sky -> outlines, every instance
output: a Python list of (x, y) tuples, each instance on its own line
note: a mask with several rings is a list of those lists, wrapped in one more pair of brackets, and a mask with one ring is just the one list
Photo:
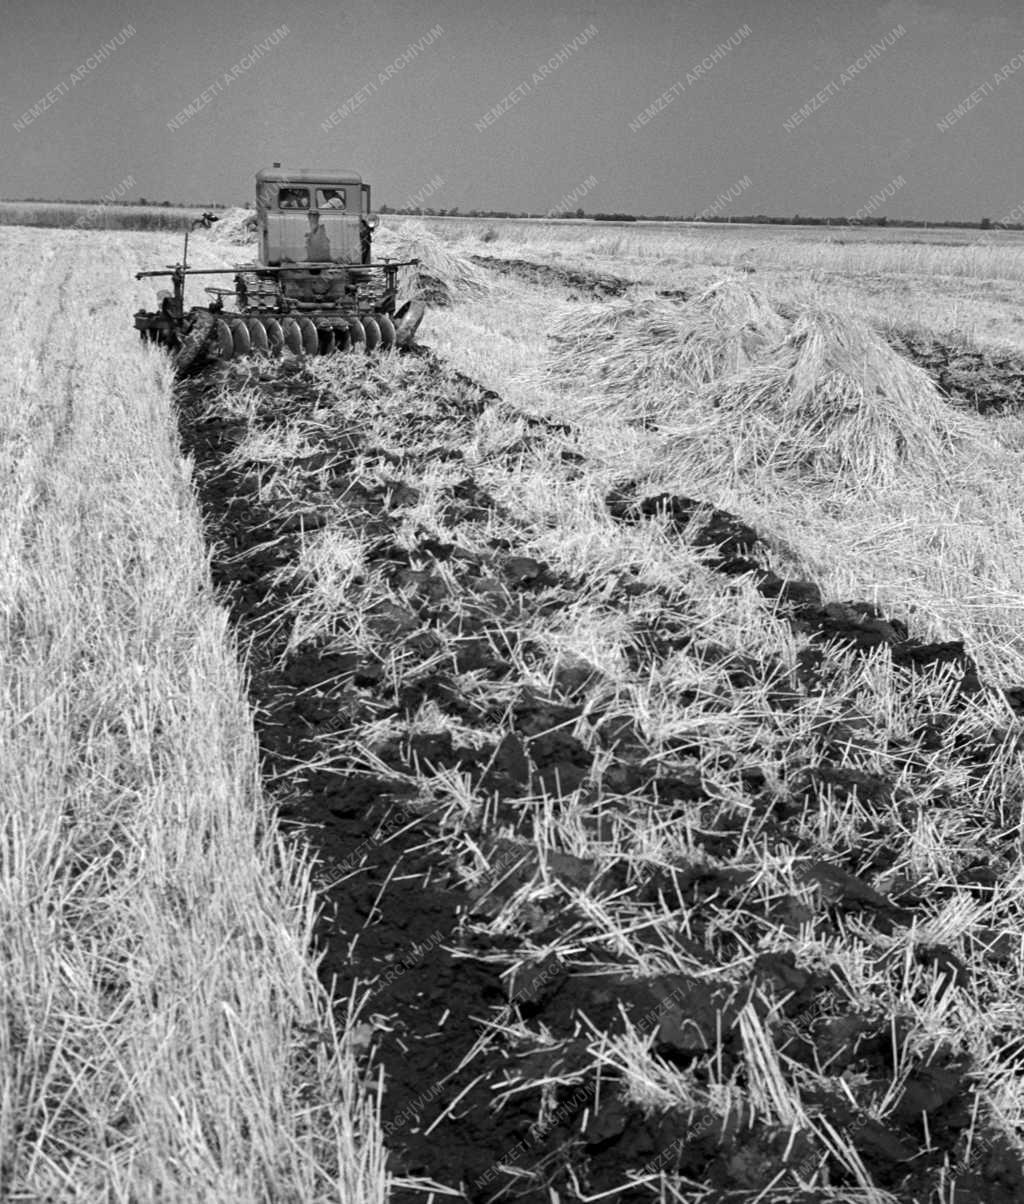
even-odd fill
[(354, 169), (373, 185), (375, 204), (491, 209), (676, 214), (868, 215), (997, 221), (1024, 211), (1024, 4), (1019, 0), (973, 0), (970, 6), (931, 0), (584, 0), (253, 0), (242, 3), (178, 0), (5, 0), (0, 37), (0, 197), (98, 198), (251, 204), (255, 170), (272, 165)]

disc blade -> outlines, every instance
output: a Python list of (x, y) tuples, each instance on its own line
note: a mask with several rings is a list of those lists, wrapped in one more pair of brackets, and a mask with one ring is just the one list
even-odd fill
[(373, 352), (381, 342), (381, 330), (374, 316), (368, 315), (362, 319), (366, 340), (366, 348), (367, 352)]
[(376, 320), (381, 332), (381, 350), (388, 350), (394, 346), (396, 336), (395, 327), (389, 315), (382, 313), (376, 314)]
[(347, 323), (345, 324), (335, 322), (334, 326), (335, 346), (336, 352), (340, 353), (344, 353), (351, 350), (351, 337)]
[(234, 355), (241, 356), (249, 354), (252, 348), (250, 335), (246, 323), (241, 319), (233, 319), (230, 324), (234, 345)]
[(425, 304), (421, 301), (411, 301), (407, 306), (403, 315), (396, 328), (396, 346), (405, 347), (411, 342), (421, 322), (425, 312)]
[(273, 318), (266, 318), (262, 320), (266, 331), (269, 347), (270, 354), (274, 356), (279, 355), (284, 345), (284, 336), (280, 322)]
[(269, 343), (267, 331), (262, 321), (254, 316), (245, 320), (249, 333), (253, 352), (264, 355), (269, 354)]
[(312, 320), (307, 317), (299, 317), (298, 322), (301, 333), (303, 349), (307, 355), (316, 355), (318, 351), (319, 341), (317, 329)]
[(351, 340), (351, 350), (356, 353), (360, 353), (365, 352), (366, 346), (366, 337), (365, 330), (361, 321), (356, 317), (352, 317), (348, 319), (348, 323)]
[(281, 323), (285, 344), (294, 355), (301, 355), (303, 349), (301, 332), (295, 319), (291, 317), (284, 317)]
[(222, 319), (217, 319), (215, 325), (215, 333), (220, 359), (229, 360), (234, 357), (234, 341), (232, 332), (227, 322)]
[(318, 348), (319, 354), (324, 355), (332, 354), (335, 350), (335, 337), (333, 328), (328, 321), (321, 320), (316, 323), (318, 335)]

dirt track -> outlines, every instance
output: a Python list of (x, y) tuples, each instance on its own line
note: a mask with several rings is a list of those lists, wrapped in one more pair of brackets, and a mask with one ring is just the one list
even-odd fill
[[(466, 542), (442, 542), (424, 529), (412, 545), (396, 537), (428, 463), (459, 464), (479, 416), (502, 400), (427, 357), (422, 360), (423, 404), (383, 443), (342, 418), (320, 418), (315, 450), (290, 463), (224, 465), (245, 434), (324, 407), (322, 385), (299, 363), (236, 366), (183, 385), (179, 399), (183, 448), (195, 458), (216, 576), (244, 642), (252, 638), (252, 697), (268, 778), (284, 819), (303, 828), (337, 886), (326, 891), (319, 933), (325, 979), (344, 1000), (356, 980), (372, 983), (372, 1052), (388, 1083), (382, 1114), (395, 1173), (426, 1175), (474, 1200), (548, 1200), (548, 1185), (570, 1200), (604, 1191), (614, 1200), (651, 1200), (652, 1188), (624, 1186), (628, 1172), (676, 1171), (694, 1183), (694, 1198), (749, 1199), (776, 1184), (763, 1200), (814, 1200), (793, 1184), (826, 1161), (834, 1186), (851, 1179), (825, 1151), (748, 1111), (723, 1130), (718, 1118), (675, 1111), (649, 1116), (620, 1098), (613, 1077), (596, 1082), (587, 1052), (589, 1031), (619, 1033), (627, 1016), (667, 1063), (706, 1075), (720, 1029), (717, 1074), (746, 1081), (740, 1014), (747, 1004), (772, 1028), (777, 1048), (796, 1062), (844, 1074), (862, 1098), (894, 1076), (890, 1020), (850, 1009), (840, 975), (800, 969), (789, 954), (759, 954), (739, 983), (714, 968), (741, 950), (713, 948), (712, 917), (723, 904), (748, 908), (755, 927), (811, 923), (792, 900), (766, 904), (750, 894), (754, 869), (724, 868), (754, 813), (766, 844), (793, 849), (824, 907), (812, 918), (817, 939), (827, 940), (853, 918), (884, 934), (913, 921), (921, 906), (912, 882), (884, 897), (864, 879), (870, 867), (853, 847), (846, 863), (824, 862), (801, 834), (800, 817), (825, 789), (877, 808), (881, 839), (891, 805), (911, 806), (907, 788), (955, 723), (955, 714), (923, 716), (919, 730), (891, 752), (908, 778), (876, 777), (846, 767), (841, 732), (818, 770), (794, 777), (788, 803), (777, 798), (756, 771), (744, 779), (748, 806), (698, 837), (708, 860), (655, 873), (649, 865), (590, 861), (563, 851), (538, 864), (527, 841), (540, 819), (538, 794), (554, 805), (583, 789), (595, 833), (620, 822), (624, 799), (662, 822), (708, 798), (682, 747), (675, 767), (654, 759), (638, 726), (588, 704), (595, 671), (573, 664), (553, 667), (549, 692), (516, 680), (514, 662), (544, 666), (545, 652), (529, 635), (586, 589), (603, 586), (606, 609), (628, 620), (631, 667), (641, 673), (683, 649), (712, 663), (725, 654), (696, 641), (684, 591), (654, 591), (627, 576), (608, 583), (565, 579), (505, 538), (479, 549), (479, 526), (500, 507), (468, 471), (447, 489), (444, 519)], [(698, 539), (711, 566), (727, 576), (753, 573), (763, 595), (779, 598), (796, 629), (819, 638), (794, 679), (773, 664), (728, 662), (730, 678), (765, 685), (780, 713), (823, 686), (836, 646), (867, 652), (884, 644), (906, 668), (944, 661), (956, 666), (963, 700), (982, 687), (960, 644), (921, 645), (899, 623), (865, 604), (825, 605), (813, 583), (783, 581), (761, 567), (757, 534), (728, 514), (711, 512)], [(874, 1183), (903, 1200), (928, 1199), (946, 1160), (957, 1166), (971, 1119), (972, 1065), (939, 1042), (907, 1071), (900, 1100), (884, 1125), (841, 1091), (807, 1101), (856, 1147)], [(286, 632), (272, 624), (290, 589), (280, 572), (295, 562), (306, 533), (330, 525), (356, 535), (370, 547), (366, 573), (391, 593), (364, 612), (384, 657), (345, 630), (286, 653)], [(600, 900), (628, 887), (640, 915), (679, 911), (706, 975), (631, 980), (608, 949), (578, 940), (590, 930), (573, 893), (583, 887)], [(975, 1159), (959, 1166), (957, 1200), (1009, 1204), (1024, 1197), (1024, 1172), (997, 1136), (975, 1134)], [(423, 780), (459, 774), (487, 815), (470, 833), (489, 868), (480, 876), (452, 857), (441, 827), (446, 811), (425, 801)], [(627, 482), (607, 502), (620, 522), (689, 522), (698, 504), (685, 498), (642, 499)], [(480, 929), (531, 883), (542, 884), (531, 904), (532, 935), (483, 933)], [(222, 385), (257, 398), (251, 421), (197, 414)], [(997, 838), (987, 856), (965, 872), (963, 884), (983, 898), (1001, 873)], [(919, 948), (950, 990), (968, 970), (951, 948)], [(979, 775), (1003, 733), (992, 732), (992, 743), (946, 750)], [(482, 1037), (486, 1019), (517, 1020), (532, 1038)], [(451, 720), (450, 730), (416, 731), (413, 720), (427, 702)], [(349, 735), (387, 720), (397, 731), (368, 750)], [(585, 952), (570, 962), (536, 952), (571, 935)], [(536, 424), (508, 457), (566, 432)], [(275, 500), (267, 482), (288, 473), (288, 493)], [(495, 1093), (511, 1084), (518, 1090), (496, 1111)], [(782, 1000), (780, 1020), (770, 1020), (764, 999)], [(542, 1079), (559, 1079), (539, 1112)], [(371, 387), (364, 406), (386, 416)], [(425, 1198), (398, 1190), (396, 1202)]]

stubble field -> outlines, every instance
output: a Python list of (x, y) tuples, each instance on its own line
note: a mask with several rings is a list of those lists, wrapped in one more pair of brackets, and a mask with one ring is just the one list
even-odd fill
[[(162, 358), (135, 341), (129, 314), (149, 297), (132, 272), (177, 258), (176, 240), (152, 234), (2, 231), (0, 253), (8, 277), (32, 281), (5, 319), (3, 760), (9, 806), (0, 869), (5, 966), (0, 1175), (9, 1198), (461, 1200), (1013, 1201), (1022, 1197), (1022, 773), (1024, 530), (1017, 499), (1024, 446), (1020, 256), (1016, 246), (945, 247), (534, 225), (394, 222), (380, 234), (381, 252), (413, 249), (425, 263), (405, 284), (433, 301), (413, 355), (219, 363), (174, 386)], [(241, 248), (197, 236), (192, 262), (233, 263)]]

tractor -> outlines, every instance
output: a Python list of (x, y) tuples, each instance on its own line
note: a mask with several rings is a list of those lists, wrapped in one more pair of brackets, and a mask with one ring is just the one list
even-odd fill
[[(209, 212), (194, 220), (186, 234), (181, 262), (162, 269), (136, 273), (136, 278), (169, 276), (172, 288), (158, 292), (159, 309), (137, 311), (133, 321), (142, 338), (170, 349), (178, 375), (201, 364), (252, 354), (277, 356), (287, 351), (296, 356), (406, 348), (411, 343), (425, 311), (421, 300), (397, 304), (398, 270), (419, 260), (373, 262), (372, 237), (380, 219), (371, 209), (370, 185), (353, 172), (304, 169), (287, 171), (277, 163), (256, 173), (256, 261), (229, 268), (192, 268), (188, 262), (189, 233), (200, 226), (208, 229), (217, 218)], [(185, 308), (186, 277), (233, 275), (233, 288), (206, 286), (207, 303)]]

